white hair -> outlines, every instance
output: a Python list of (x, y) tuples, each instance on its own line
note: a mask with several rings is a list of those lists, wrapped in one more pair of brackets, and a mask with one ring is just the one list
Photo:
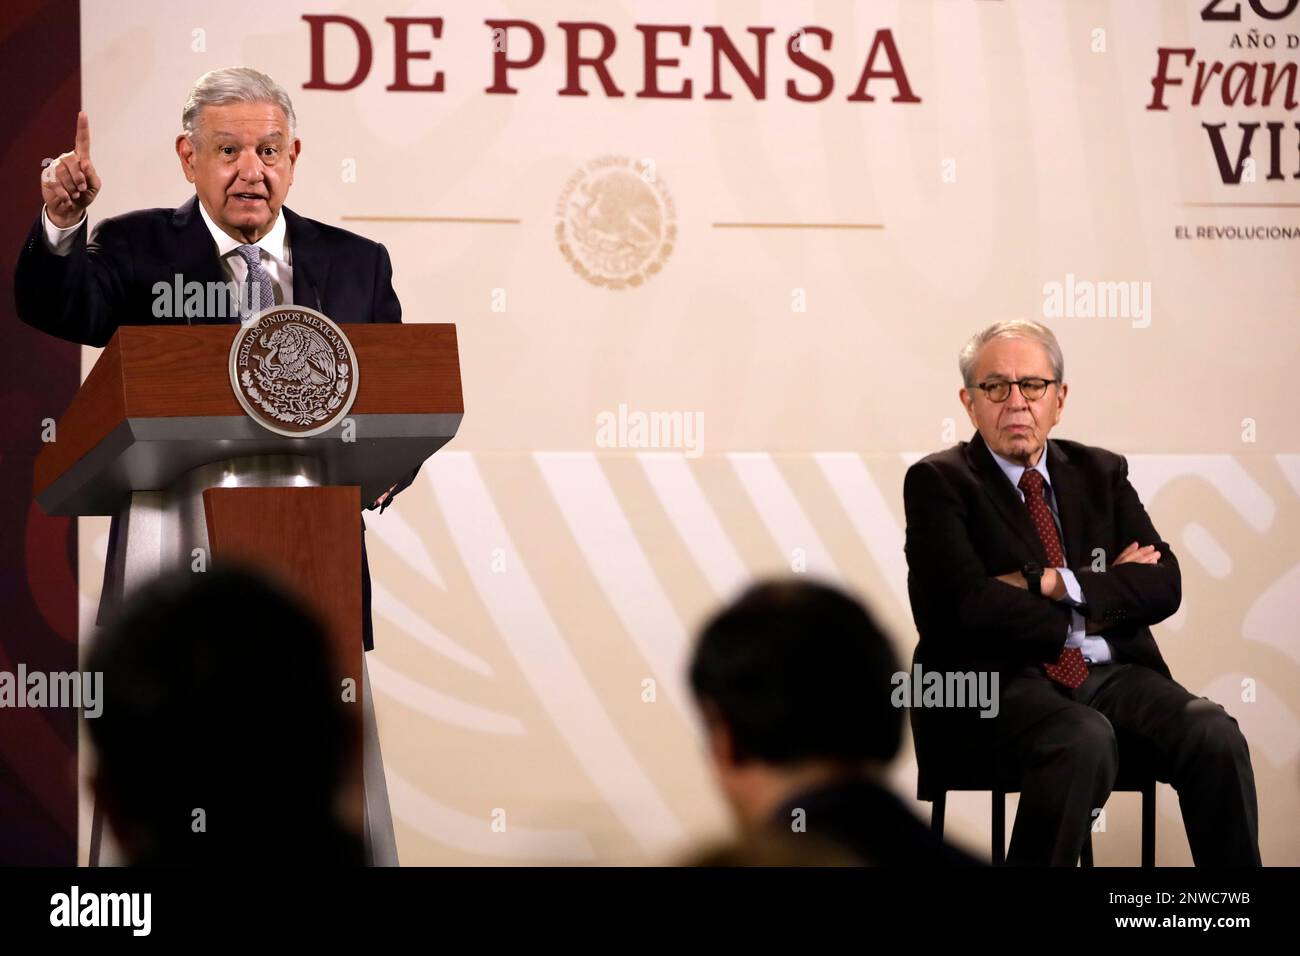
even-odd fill
[(971, 389), (974, 385), (974, 370), (978, 354), (981, 348), (990, 341), (997, 338), (1016, 338), (1032, 340), (1042, 345), (1048, 355), (1052, 367), (1054, 379), (1059, 383), (1064, 381), (1064, 364), (1062, 350), (1052, 330), (1039, 322), (1022, 319), (1012, 319), (994, 323), (971, 337), (959, 353), (959, 368), (964, 386)]
[(270, 103), (282, 109), (288, 123), (290, 140), (296, 135), (296, 116), (287, 92), (267, 75), (247, 67), (229, 67), (209, 71), (198, 78), (190, 92), (182, 113), (183, 134), (191, 138), (197, 133), (201, 112), (205, 106), (217, 106), (238, 103)]

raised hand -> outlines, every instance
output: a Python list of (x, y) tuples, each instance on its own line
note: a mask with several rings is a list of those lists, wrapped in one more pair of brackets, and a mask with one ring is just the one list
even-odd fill
[(56, 227), (65, 228), (79, 221), (87, 208), (99, 194), (102, 184), (91, 159), (89, 121), (83, 110), (78, 115), (74, 149), (59, 156), (41, 172), (41, 189), (48, 218)]

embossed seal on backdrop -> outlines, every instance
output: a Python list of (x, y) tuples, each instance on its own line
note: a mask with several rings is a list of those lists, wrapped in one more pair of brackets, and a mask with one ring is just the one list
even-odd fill
[(555, 232), (560, 251), (578, 274), (594, 285), (615, 289), (639, 286), (662, 269), (677, 240), (676, 210), (651, 161), (634, 161), (625, 157), (608, 156), (593, 160), (567, 180), (557, 203)]
[(237, 398), (250, 417), (269, 430), (288, 437), (308, 437), (328, 430), (351, 409), (357, 390), (358, 366), (354, 349), (340, 327), (321, 313), (303, 306), (287, 305), (265, 310), (239, 331), (231, 347), (229, 364), (231, 383)]

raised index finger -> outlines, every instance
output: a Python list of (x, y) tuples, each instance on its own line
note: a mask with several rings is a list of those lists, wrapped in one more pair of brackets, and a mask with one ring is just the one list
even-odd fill
[(78, 115), (75, 142), (75, 151), (80, 159), (90, 159), (90, 135), (88, 117), (84, 111), (79, 111)]

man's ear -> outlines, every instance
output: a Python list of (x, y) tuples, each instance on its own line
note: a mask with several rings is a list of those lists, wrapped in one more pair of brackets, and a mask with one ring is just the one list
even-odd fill
[(194, 147), (188, 136), (182, 134), (177, 136), (175, 144), (176, 151), (181, 164), (182, 170), (188, 182), (195, 183), (194, 159), (195, 153)]
[(971, 391), (964, 387), (959, 390), (959, 399), (967, 412), (969, 420), (972, 425), (977, 427), (973, 409), (974, 400)]
[(292, 186), (294, 173), (296, 168), (296, 162), (301, 152), (301, 139), (295, 138), (292, 143), (289, 156), (290, 164), (288, 179), (288, 184)]

